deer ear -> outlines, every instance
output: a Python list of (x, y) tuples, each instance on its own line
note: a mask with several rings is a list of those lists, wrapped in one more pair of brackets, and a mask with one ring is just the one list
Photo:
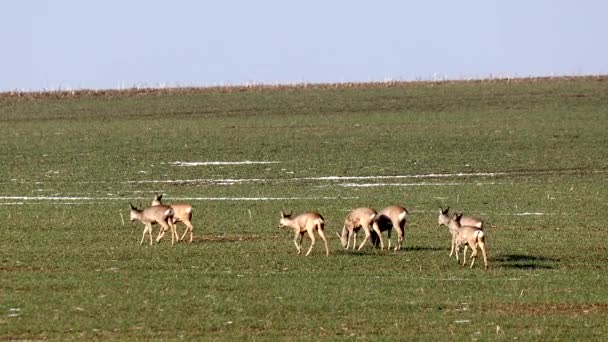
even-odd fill
[(159, 196), (158, 194), (158, 200), (161, 200), (163, 195), (164, 194), (160, 194)]
[(129, 202), (131, 210), (135, 210), (136, 209), (131, 202), (130, 204)]
[(281, 218), (284, 218), (285, 216), (284, 212), (281, 210)]

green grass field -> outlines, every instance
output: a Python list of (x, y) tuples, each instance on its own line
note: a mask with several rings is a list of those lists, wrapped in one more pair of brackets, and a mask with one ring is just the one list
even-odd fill
[[(25, 340), (273, 339), (504, 340), (605, 340), (608, 335), (608, 100), (608, 77), (487, 81), (123, 91), (29, 94), (0, 94), (0, 340)], [(402, 251), (344, 251), (335, 235), (348, 211), (363, 205), (379, 209), (397, 203), (410, 209), (410, 221)], [(166, 202), (189, 201), (194, 207), (195, 243), (171, 246), (168, 237), (155, 246), (139, 245), (143, 225), (129, 222), (129, 203), (148, 205), (155, 192), (164, 193)], [(447, 228), (436, 226), (439, 205), (485, 218), (490, 270), (462, 268), (448, 257), (450, 240)], [(280, 211), (318, 211), (325, 217), (331, 255), (327, 258), (319, 242), (308, 257), (296, 255), (291, 231), (277, 229)], [(184, 166), (175, 162), (237, 162), (262, 160), (269, 163)]]

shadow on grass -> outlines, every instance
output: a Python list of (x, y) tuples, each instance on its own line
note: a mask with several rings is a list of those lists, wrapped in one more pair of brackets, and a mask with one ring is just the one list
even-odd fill
[(532, 270), (537, 269), (555, 269), (560, 260), (558, 259), (541, 256), (536, 256), (516, 254), (509, 254), (507, 255), (500, 255), (493, 258), (493, 261), (499, 265), (499, 266), (507, 268)]

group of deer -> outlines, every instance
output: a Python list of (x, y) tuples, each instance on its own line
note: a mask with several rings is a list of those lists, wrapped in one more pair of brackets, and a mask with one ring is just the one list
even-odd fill
[[(395, 229), (398, 235), (395, 250), (400, 250), (402, 246), (407, 220), (407, 209), (398, 205), (385, 207), (382, 211), (378, 212), (370, 208), (358, 208), (349, 213), (344, 222), (344, 226), (341, 234), (337, 233), (344, 248), (349, 249), (351, 237), (353, 237), (353, 249), (355, 248), (356, 242), (356, 235), (362, 228), (365, 233), (365, 238), (359, 247), (359, 251), (369, 239), (375, 247), (379, 242), (381, 251), (384, 247), (384, 243), (382, 237), (382, 232), (388, 231), (388, 248), (391, 249), (391, 230)], [(287, 215), (281, 212), (281, 217), (279, 223), (279, 228), (290, 227), (294, 229), (294, 241), (298, 254), (301, 254), (302, 238), (306, 232), (311, 240), (311, 244), (306, 254), (309, 255), (316, 241), (314, 234), (315, 229), (319, 236), (324, 242), (326, 255), (329, 255), (327, 240), (324, 231), (324, 219), (318, 212), (308, 212), (295, 216), (291, 215)]]
[(449, 207), (444, 210), (441, 206), (439, 209), (438, 224), (447, 226), (452, 237), (450, 258), (455, 251), (457, 261), (459, 261), (459, 252), (461, 247), (464, 246), (463, 257), (463, 266), (466, 265), (466, 255), (468, 246), (472, 249), (471, 260), (471, 268), (473, 267), (477, 254), (477, 248), (481, 249), (484, 261), (484, 267), (488, 269), (487, 255), (485, 245), (485, 234), (483, 228), (483, 221), (475, 217), (465, 216), (461, 213), (454, 213), (450, 218), (449, 211)]
[[(363, 207), (351, 211), (345, 218), (343, 228), (341, 233), (336, 232), (344, 248), (349, 250), (352, 236), (352, 250), (356, 248), (358, 232), (362, 229), (366, 236), (357, 249), (361, 250), (368, 240), (375, 248), (379, 242), (380, 250), (384, 250), (384, 243), (381, 232), (388, 231), (388, 249), (391, 249), (391, 232), (394, 228), (397, 233), (397, 242), (394, 250), (400, 250), (403, 244), (405, 229), (408, 222), (408, 210), (400, 205), (392, 205), (378, 212), (371, 208)], [(161, 203), (162, 195), (155, 194), (150, 207), (138, 209), (131, 204), (130, 221), (141, 221), (145, 225), (140, 244), (143, 244), (147, 233), (151, 245), (153, 244), (152, 225), (158, 223), (161, 227), (156, 242), (160, 241), (168, 230), (171, 230), (172, 245), (181, 240), (190, 232), (189, 243), (193, 241), (192, 206), (186, 203), (167, 205)], [(472, 249), (470, 268), (474, 266), (478, 248), (482, 251), (485, 269), (488, 267), (487, 256), (485, 246), (485, 234), (483, 230), (483, 222), (479, 219), (455, 213), (450, 217), (448, 208), (444, 210), (440, 206), (438, 224), (447, 226), (452, 237), (450, 257), (455, 253), (457, 261), (459, 261), (459, 251), (464, 245), (463, 258), (463, 266), (466, 265), (466, 259), (467, 247)], [(308, 212), (295, 216), (281, 212), (281, 217), (279, 223), (279, 228), (290, 227), (294, 230), (294, 243), (299, 255), (302, 251), (302, 242), (305, 232), (311, 238), (311, 244), (306, 254), (310, 254), (316, 242), (315, 230), (324, 243), (325, 251), (329, 256), (327, 240), (324, 230), (325, 222), (322, 216), (316, 212)], [(177, 233), (177, 222), (181, 222), (187, 227), (180, 239)]]
[[(345, 249), (350, 249), (351, 237), (353, 241), (352, 250), (356, 248), (357, 233), (362, 229), (366, 236), (357, 249), (362, 249), (369, 239), (375, 248), (379, 243), (381, 251), (385, 248), (381, 233), (388, 230), (388, 248), (391, 249), (391, 232), (394, 228), (398, 235), (395, 250), (401, 250), (405, 231), (408, 220), (408, 210), (400, 205), (394, 205), (377, 212), (373, 209), (364, 207), (353, 210), (345, 218), (342, 233), (336, 233)], [(486, 270), (488, 266), (485, 244), (485, 234), (483, 230), (483, 222), (476, 218), (454, 213), (450, 218), (448, 209), (440, 208), (438, 224), (447, 226), (452, 237), (450, 257), (455, 253), (458, 263), (460, 250), (464, 245), (463, 258), (463, 266), (466, 265), (466, 254), (469, 246), (472, 250), (470, 268), (474, 265), (478, 249), (481, 249)], [(311, 244), (306, 254), (310, 254), (316, 241), (314, 234), (315, 230), (324, 243), (326, 255), (330, 255), (324, 229), (325, 220), (318, 212), (307, 212), (296, 216), (284, 214), (281, 210), (281, 217), (279, 223), (279, 228), (290, 227), (294, 230), (294, 243), (299, 255), (302, 250), (302, 240), (305, 233), (311, 238)]]
[[(145, 225), (140, 244), (143, 244), (147, 233), (149, 236), (150, 245), (153, 245), (152, 229), (152, 225), (157, 224), (161, 226), (159, 233), (156, 238), (156, 242), (160, 241), (168, 230), (171, 230), (171, 241), (172, 245), (179, 241), (183, 240), (187, 233), (190, 233), (189, 243), (193, 241), (193, 226), (191, 221), (193, 209), (191, 205), (186, 203), (181, 203), (169, 205), (165, 205), (161, 203), (162, 195), (155, 194), (150, 207), (139, 209), (135, 207), (131, 204), (130, 218), (131, 222), (136, 221), (142, 222)], [(186, 227), (182, 237), (178, 239), (177, 228), (177, 222), (182, 222)]]

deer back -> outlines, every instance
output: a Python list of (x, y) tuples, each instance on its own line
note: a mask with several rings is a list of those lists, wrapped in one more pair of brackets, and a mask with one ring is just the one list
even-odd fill
[(370, 226), (373, 220), (377, 214), (375, 210), (370, 208), (358, 208), (354, 210), (347, 216), (345, 220), (345, 224), (352, 229), (359, 228), (364, 225), (366, 226)]
[[(477, 218), (469, 216), (465, 216), (463, 215), (460, 219), (460, 224), (463, 226), (471, 226), (483, 229), (483, 221)], [(448, 226), (448, 224), (451, 219), (449, 213), (449, 207), (444, 210), (440, 207), (438, 222), (439, 225), (444, 225)]]
[(376, 220), (382, 227), (382, 225), (393, 221), (398, 222), (407, 221), (407, 209), (401, 206), (396, 205), (390, 206), (385, 208), (376, 215)]
[(174, 211), (170, 206), (162, 205), (156, 205), (158, 206), (153, 206), (146, 208), (142, 209), (142, 221), (147, 222), (153, 223), (165, 221), (170, 217), (174, 216)]
[(470, 226), (478, 228), (483, 229), (483, 221), (480, 220), (480, 219), (468, 216), (463, 216), (460, 221), (461, 226)]
[(177, 218), (184, 220), (190, 220), (192, 216), (193, 209), (191, 205), (186, 203), (178, 203), (176, 204), (172, 204), (170, 205), (171, 207), (174, 211), (174, 217)]
[(307, 228), (316, 226), (318, 222), (319, 223), (323, 224), (324, 220), (322, 216), (318, 213), (314, 212), (306, 212), (295, 217), (294, 220), (295, 225), (302, 231), (307, 229)]

